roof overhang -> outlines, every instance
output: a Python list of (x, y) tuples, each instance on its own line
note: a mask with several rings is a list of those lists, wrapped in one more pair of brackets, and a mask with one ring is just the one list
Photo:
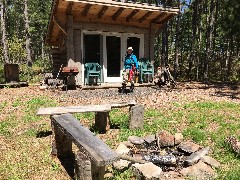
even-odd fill
[(143, 28), (150, 28), (153, 23), (158, 30), (166, 22), (172, 18), (180, 12), (179, 7), (172, 8), (159, 6), (157, 7), (152, 5), (133, 3), (127, 3), (119, 2), (111, 0), (53, 0), (52, 10), (47, 33), (46, 39), (46, 43), (50, 45), (56, 45), (57, 39), (59, 35), (59, 31), (66, 35), (66, 15), (72, 15), (75, 23), (76, 22), (97, 23), (119, 25), (136, 27)]

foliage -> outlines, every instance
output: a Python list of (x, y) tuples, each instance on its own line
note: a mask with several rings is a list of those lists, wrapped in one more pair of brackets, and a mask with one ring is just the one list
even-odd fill
[(15, 63), (21, 64), (19, 63), (25, 63), (26, 61), (26, 53), (24, 45), (24, 40), (22, 39), (18, 39), (18, 38), (15, 34), (10, 40), (9, 38), (8, 45), (9, 55), (10, 63), (16, 64)]
[(163, 59), (162, 48), (163, 37), (161, 33), (156, 40), (155, 52), (156, 64), (162, 64), (166, 61), (173, 67), (178, 78), (181, 80), (187, 79), (194, 80), (223, 81), (239, 81), (239, 70), (240, 72), (239, 61), (239, 30), (240, 25), (239, 20), (239, 2), (236, 0), (232, 1), (216, 0), (209, 0), (205, 1), (197, 0), (189, 1), (185, 0), (181, 0), (181, 13), (174, 19), (168, 22), (168, 53), (168, 59)]

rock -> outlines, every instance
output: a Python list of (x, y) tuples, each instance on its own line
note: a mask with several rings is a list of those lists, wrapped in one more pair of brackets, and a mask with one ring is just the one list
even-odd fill
[(157, 136), (157, 142), (160, 147), (165, 147), (174, 146), (174, 136), (170, 133), (168, 131), (162, 130), (161, 132), (157, 133), (156, 138)]
[(45, 90), (49, 87), (47, 85), (43, 85), (38, 87), (40, 88), (38, 89), (43, 90)]
[(212, 168), (203, 162), (201, 161), (198, 162), (198, 163), (192, 166), (185, 168), (184, 168), (179, 172), (184, 176), (186, 176), (190, 178), (191, 179), (203, 180), (210, 179), (214, 179), (216, 176), (216, 174)]
[(133, 148), (134, 146), (131, 142), (127, 141), (123, 141), (125, 142), (122, 142), (125, 146), (129, 148)]
[(209, 156), (205, 156), (201, 157), (201, 160), (205, 163), (209, 165), (213, 168), (217, 168), (220, 167), (221, 164), (216, 160), (213, 158)]
[(132, 168), (136, 175), (137, 175), (138, 179), (152, 180), (159, 179), (162, 172), (162, 169), (159, 167), (150, 162), (151, 163), (141, 164), (137, 163), (132, 165)]
[(121, 171), (123, 171), (127, 169), (127, 167), (128, 169), (131, 162), (126, 160), (121, 159), (113, 163), (113, 167), (118, 170)]
[(115, 176), (111, 173), (106, 173), (104, 176), (104, 178), (113, 178)]
[(167, 172), (162, 172), (161, 176), (160, 177), (161, 180), (185, 180), (185, 178), (178, 172), (173, 171), (169, 171)]
[(182, 134), (183, 133), (175, 133), (174, 138), (174, 143), (175, 145), (179, 145), (183, 140), (184, 138)]
[(133, 144), (138, 145), (140, 145), (144, 143), (144, 139), (142, 137), (134, 136), (129, 136), (128, 141), (129, 141)]
[(153, 154), (149, 154), (151, 155), (144, 155), (143, 158), (145, 160), (151, 162), (155, 164), (173, 165), (175, 165), (177, 160), (176, 161), (176, 157), (175, 156), (171, 154), (165, 155), (164, 156)]
[(231, 147), (234, 152), (240, 155), (240, 141), (234, 136), (230, 136), (226, 138), (226, 143), (228, 143), (230, 147)]
[(145, 137), (144, 136), (144, 140), (149, 144), (150, 144), (156, 140), (156, 139), (155, 135), (149, 135)]
[(143, 158), (142, 154), (134, 154), (132, 155), (134, 159), (139, 160), (143, 160)]
[(130, 148), (129, 150), (123, 143), (120, 143), (116, 150), (115, 150), (117, 154), (123, 155), (124, 154), (128, 154), (130, 152)]
[(181, 143), (180, 143), (178, 147), (178, 150), (179, 148), (182, 152), (183, 151), (187, 153), (191, 153), (190, 154), (199, 150), (200, 146), (190, 141), (186, 141)]
[(207, 148), (204, 148), (198, 151), (193, 153), (188, 157), (187, 158), (185, 161), (185, 164), (189, 166), (194, 164), (198, 162), (201, 158), (207, 154), (208, 154), (210, 148), (209, 147), (205, 147)]

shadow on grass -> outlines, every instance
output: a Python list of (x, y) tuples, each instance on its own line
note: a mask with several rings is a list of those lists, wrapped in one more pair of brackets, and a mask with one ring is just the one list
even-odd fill
[(75, 160), (75, 156), (73, 152), (71, 154), (70, 152), (67, 156), (59, 157), (59, 161), (60, 160), (62, 166), (63, 166), (67, 173), (71, 178), (72, 179), (74, 179), (74, 174)]
[[(99, 130), (95, 125), (91, 125), (93, 126), (90, 126), (89, 130), (93, 133), (95, 134), (96, 133), (102, 134), (106, 134), (107, 131), (99, 131)], [(110, 124), (110, 129), (120, 129), (120, 125), (118, 124)]]
[[(188, 82), (189, 81), (185, 82), (181, 82), (181, 85), (179, 88), (181, 88), (182, 85), (183, 90), (184, 89), (204, 89), (206, 90), (214, 87), (215, 91), (211, 96), (224, 97), (226, 97), (230, 99), (240, 99), (239, 97), (240, 93), (240, 87), (239, 83), (235, 82), (190, 82), (192, 81)], [(186, 84), (190, 84), (186, 86), (185, 86)], [(198, 86), (195, 86), (196, 85)]]
[(52, 135), (52, 131), (41, 131), (37, 133), (36, 137), (39, 138), (46, 137)]

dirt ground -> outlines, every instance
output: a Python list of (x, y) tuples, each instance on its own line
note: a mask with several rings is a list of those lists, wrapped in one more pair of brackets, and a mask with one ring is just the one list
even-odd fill
[(185, 83), (178, 83), (177, 87), (173, 89), (166, 87), (160, 88), (156, 86), (150, 87), (136, 87), (133, 93), (120, 94), (117, 88), (107, 89), (83, 90), (80, 89), (74, 90), (63, 91), (50, 89), (48, 90), (40, 90), (38, 86), (33, 86), (18, 88), (8, 88), (0, 90), (0, 101), (2, 102), (6, 101), (10, 102), (22, 97), (27, 96), (31, 97), (42, 96), (47, 96), (56, 101), (63, 106), (72, 105), (102, 104), (109, 102), (114, 102), (131, 100), (135, 100), (137, 103), (145, 105), (145, 108), (168, 108), (171, 103), (169, 102), (179, 103), (181, 104), (186, 102), (211, 100), (216, 101), (236, 102), (240, 102), (240, 88), (238, 85), (221, 83), (217, 84), (204, 84), (196, 82), (187, 82)]
[(10, 97), (18, 96), (22, 94), (41, 95), (46, 95), (58, 101), (62, 105), (75, 105), (98, 104), (102, 104), (110, 102), (120, 101), (135, 100), (137, 103), (145, 105), (145, 108), (169, 108), (171, 105), (171, 103), (178, 103), (180, 104), (188, 102), (197, 101), (217, 101), (236, 102), (240, 102), (240, 88), (238, 85), (230, 84), (219, 83), (213, 84), (204, 84), (196, 82), (186, 82), (184, 83), (178, 83), (177, 87), (173, 89), (166, 87), (162, 87), (160, 88), (156, 86), (148, 87), (136, 87), (133, 93), (129, 93), (123, 94), (119, 93), (117, 88), (107, 89), (83, 90), (79, 89), (75, 90), (63, 91), (57, 91), (52, 90), (42, 91), (37, 88), (39, 87), (33, 87), (17, 89), (8, 92)]

